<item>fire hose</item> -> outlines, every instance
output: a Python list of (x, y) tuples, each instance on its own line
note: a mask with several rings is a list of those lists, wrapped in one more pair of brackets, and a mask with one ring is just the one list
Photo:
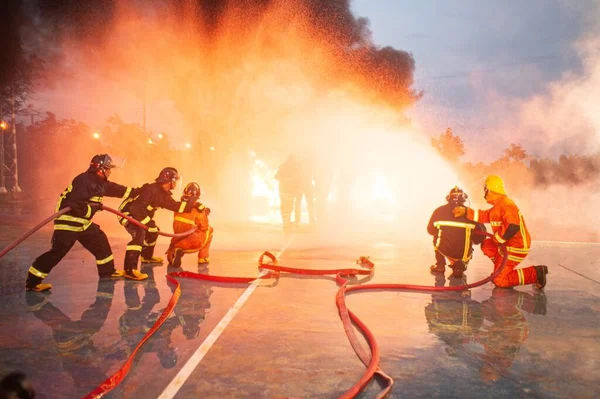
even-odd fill
[[(45, 225), (60, 216), (70, 211), (72, 207), (66, 207), (43, 220), (23, 235), (4, 248), (0, 252), (0, 259), (7, 254), (25, 240)], [(133, 224), (147, 230), (150, 228), (135, 219), (112, 208), (102, 205), (101, 209), (109, 212), (124, 218)], [(178, 238), (186, 237), (198, 229), (195, 227), (185, 232), (176, 234), (158, 231), (159, 235)]]
[[(123, 366), (100, 385), (84, 397), (83, 399), (100, 398), (120, 384), (127, 375), (138, 352), (143, 345), (162, 325), (174, 310), (181, 294), (181, 287), (177, 277), (223, 283), (251, 283), (258, 279), (278, 279), (281, 273), (312, 275), (334, 275), (339, 288), (335, 300), (347, 336), (355, 352), (367, 369), (359, 380), (338, 398), (343, 399), (354, 398), (360, 394), (376, 374), (386, 381), (386, 385), (375, 398), (382, 398), (389, 393), (394, 383), (392, 378), (379, 368), (380, 350), (374, 335), (362, 321), (348, 309), (345, 300), (346, 294), (361, 291), (404, 290), (422, 292), (462, 291), (483, 285), (491, 281), (501, 273), (507, 261), (507, 253), (505, 244), (500, 244), (504, 255), (501, 265), (488, 277), (477, 282), (460, 286), (438, 287), (404, 284), (368, 284), (348, 286), (349, 282), (348, 277), (360, 275), (371, 275), (374, 271), (374, 265), (367, 257), (360, 257), (356, 262), (367, 269), (328, 269), (322, 270), (294, 268), (279, 265), (275, 256), (268, 252), (264, 252), (259, 259), (257, 268), (269, 271), (256, 277), (232, 277), (201, 274), (185, 271), (166, 274), (167, 281), (175, 285), (175, 289), (167, 305), (157, 320), (134, 349)], [(68, 207), (45, 219), (25, 234), (0, 251), (1, 258), (42, 227), (57, 217), (69, 211)], [(132, 223), (147, 230), (148, 227), (116, 210), (103, 206), (104, 210), (125, 218)], [(371, 353), (366, 352), (357, 337), (354, 327), (358, 328), (367, 341)], [(183, 233), (177, 234), (158, 232), (159, 235), (170, 237), (184, 237), (194, 232), (196, 227)], [(475, 231), (476, 234), (492, 237), (489, 233)]]

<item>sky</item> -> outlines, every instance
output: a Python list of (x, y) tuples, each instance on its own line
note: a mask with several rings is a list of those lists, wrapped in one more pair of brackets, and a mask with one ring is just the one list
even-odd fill
[[(582, 73), (582, 63), (574, 44), (591, 29), (585, 18), (597, 11), (599, 1), (533, 0), (509, 0), (497, 1), (463, 0), (442, 1), (428, 0), (417, 1), (401, 0), (354, 0), (352, 6), (356, 14), (369, 18), (374, 43), (381, 46), (392, 46), (412, 53), (416, 61), (415, 88), (424, 91), (424, 96), (408, 114), (430, 134), (439, 134), (449, 126), (464, 140), (467, 148), (466, 157), (476, 160), (498, 154), (508, 141), (493, 137), (499, 133), (493, 127), (514, 110), (506, 104), (527, 100), (535, 96), (546, 96), (551, 85), (562, 80), (566, 75)], [(535, 143), (528, 143), (525, 138), (524, 144), (532, 154), (536, 152)], [(489, 139), (488, 146), (482, 145), (482, 137)], [(469, 148), (486, 154), (469, 153)]]

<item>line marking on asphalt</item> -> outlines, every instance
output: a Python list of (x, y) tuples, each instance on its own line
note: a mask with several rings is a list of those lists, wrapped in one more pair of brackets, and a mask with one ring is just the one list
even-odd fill
[(541, 240), (534, 240), (531, 242), (535, 243), (550, 244), (569, 244), (590, 245), (600, 245), (600, 242), (587, 242), (567, 241), (561, 241)]
[[(157, 399), (172, 399), (177, 393), (219, 337), (254, 291), (258, 286), (261, 281), (257, 277), (243, 293), (202, 343)], [(284, 245), (274, 256), (278, 259), (285, 252), (294, 239), (295, 235), (291, 235)], [(267, 273), (267, 270), (262, 270), (259, 277)]]
[(594, 282), (598, 284), (600, 284), (600, 281), (598, 281), (587, 276), (572, 269), (561, 264), (559, 264), (557, 265), (573, 273), (585, 278)]

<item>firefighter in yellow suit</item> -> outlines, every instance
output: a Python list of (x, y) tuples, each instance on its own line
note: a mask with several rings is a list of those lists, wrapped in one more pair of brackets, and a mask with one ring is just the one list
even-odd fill
[(198, 263), (199, 269), (203, 269), (207, 267), (210, 261), (209, 253), (213, 235), (214, 228), (209, 225), (208, 216), (210, 213), (210, 209), (204, 206), (199, 200), (201, 193), (200, 187), (197, 183), (193, 182), (186, 186), (183, 193), (182, 200), (194, 204), (191, 211), (183, 213), (176, 213), (174, 218), (173, 227), (174, 233), (182, 233), (196, 226), (198, 229), (190, 235), (183, 238), (173, 238), (170, 246), (167, 252), (167, 259), (169, 263), (169, 267), (173, 267), (177, 268), (181, 266), (181, 260), (184, 254), (198, 252)]

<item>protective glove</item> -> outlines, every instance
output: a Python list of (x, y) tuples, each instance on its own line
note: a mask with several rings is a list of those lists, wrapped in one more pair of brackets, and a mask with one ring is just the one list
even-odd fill
[(464, 216), (466, 213), (466, 208), (462, 206), (457, 206), (459, 207), (455, 207), (452, 212), (455, 218), (458, 218)]
[(205, 207), (205, 211), (207, 216), (210, 215), (211, 211), (211, 209), (207, 207), (206, 209)]
[(103, 209), (103, 204), (101, 203), (94, 203), (92, 202), (88, 204), (97, 211), (102, 211)]

